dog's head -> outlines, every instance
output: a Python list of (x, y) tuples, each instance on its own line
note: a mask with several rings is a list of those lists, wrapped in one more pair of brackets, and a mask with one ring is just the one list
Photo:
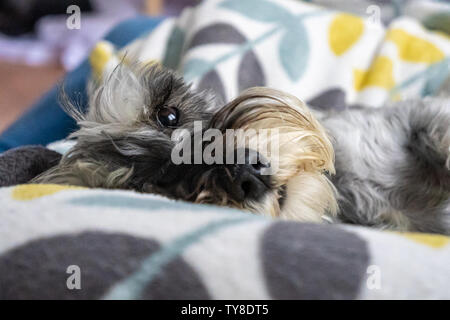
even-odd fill
[(88, 112), (83, 114), (71, 105), (68, 110), (81, 128), (70, 136), (77, 139), (76, 145), (64, 156), (59, 165), (37, 178), (36, 181), (97, 187), (129, 189), (165, 195), (173, 198), (195, 202), (223, 205), (246, 209), (253, 212), (307, 221), (320, 221), (324, 215), (336, 213), (336, 203), (333, 188), (326, 175), (334, 172), (333, 161), (333, 148), (323, 128), (301, 101), (291, 95), (267, 88), (253, 88), (244, 92), (237, 98), (223, 107), (218, 107), (211, 95), (195, 92), (175, 73), (154, 65), (149, 67), (121, 65), (104, 81), (91, 86)]

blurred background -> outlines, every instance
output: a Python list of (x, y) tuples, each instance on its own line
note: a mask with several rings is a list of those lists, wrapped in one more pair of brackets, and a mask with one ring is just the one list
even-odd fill
[[(16, 119), (41, 95), (57, 83), (64, 73), (73, 69), (85, 58), (94, 44), (111, 28), (117, 23), (135, 15), (142, 14), (153, 16), (164, 16), (177, 15), (184, 7), (196, 4), (199, 0), (48, 0), (0, 0), (0, 133)], [(66, 25), (67, 18), (71, 15), (65, 12), (70, 5), (76, 5), (80, 8), (82, 16), (81, 22), (82, 29), (68, 29)]]

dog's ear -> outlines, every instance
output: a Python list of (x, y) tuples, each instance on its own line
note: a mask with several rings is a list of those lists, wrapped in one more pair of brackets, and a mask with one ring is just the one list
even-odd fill
[[(300, 171), (334, 173), (334, 151), (330, 140), (325, 130), (302, 101), (292, 95), (274, 89), (255, 87), (247, 90), (217, 113), (212, 121), (212, 127), (224, 129), (254, 129), (258, 135), (258, 151), (263, 154), (271, 161), (271, 165), (277, 167), (277, 179), (286, 180), (298, 175)], [(269, 143), (271, 145), (270, 149), (276, 151), (275, 155), (267, 155), (263, 150), (259, 150), (262, 146), (266, 147)], [(269, 134), (261, 137), (269, 141), (261, 141), (260, 129), (269, 130)]]
[(89, 109), (84, 120), (93, 121), (102, 124), (118, 123), (127, 125), (136, 121), (144, 109), (149, 88), (146, 87), (145, 74), (143, 66), (120, 63), (108, 77), (102, 80), (97, 80), (93, 79), (90, 83), (89, 105)]
[(62, 89), (60, 95), (61, 104), (63, 108), (78, 124), (82, 128), (90, 128), (103, 125), (128, 125), (136, 121), (143, 112), (146, 104), (149, 93), (146, 78), (149, 68), (137, 63), (133, 64), (120, 63), (109, 75), (100, 78), (92, 77), (88, 84), (88, 108), (87, 112), (82, 112), (80, 107), (75, 104)]
[(304, 103), (292, 95), (276, 90), (268, 88), (252, 88), (246, 91), (218, 112), (212, 119), (212, 126), (223, 130), (228, 128), (249, 130), (253, 131), (254, 136), (250, 135), (249, 143), (252, 150), (257, 146), (257, 151), (270, 161), (271, 184), (276, 188), (284, 187), (286, 195), (283, 207), (280, 213), (281, 217), (293, 218), (302, 221), (322, 221), (322, 215), (334, 215), (337, 211), (337, 205), (335, 195), (335, 190), (325, 173), (334, 173), (334, 151), (330, 140), (324, 128), (317, 120)]

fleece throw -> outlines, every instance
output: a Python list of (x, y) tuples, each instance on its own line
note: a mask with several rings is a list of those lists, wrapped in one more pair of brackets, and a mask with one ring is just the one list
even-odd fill
[(93, 190), (55, 185), (29, 185), (0, 188), (0, 299), (307, 299), (449, 299), (450, 259), (450, 238), (436, 235), (387, 232), (358, 227), (310, 224), (270, 219), (231, 209), (177, 202), (153, 195), (143, 195), (129, 191)]

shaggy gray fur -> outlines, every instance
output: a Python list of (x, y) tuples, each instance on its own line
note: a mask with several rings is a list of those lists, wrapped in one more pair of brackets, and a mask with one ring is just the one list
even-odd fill
[(450, 234), (450, 99), (438, 98), (426, 98), (421, 100), (399, 102), (379, 109), (350, 108), (343, 112), (319, 114), (319, 118), (332, 136), (336, 155), (336, 175), (331, 178), (338, 191), (338, 201), (340, 206), (339, 219), (345, 222), (379, 227)]

